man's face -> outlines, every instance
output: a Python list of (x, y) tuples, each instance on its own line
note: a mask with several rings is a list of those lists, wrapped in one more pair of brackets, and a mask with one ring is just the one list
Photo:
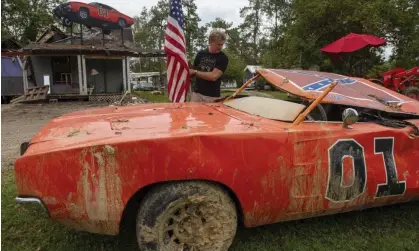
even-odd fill
[(210, 47), (212, 52), (220, 52), (224, 45), (225, 41), (221, 40), (218, 40), (210, 42)]

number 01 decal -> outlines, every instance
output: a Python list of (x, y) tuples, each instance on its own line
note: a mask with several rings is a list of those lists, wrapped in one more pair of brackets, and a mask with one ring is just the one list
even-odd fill
[[(335, 202), (346, 202), (354, 199), (365, 192), (367, 177), (364, 149), (358, 142), (353, 139), (348, 139), (346, 140), (338, 140), (335, 144), (330, 147), (328, 152), (329, 156), (329, 174), (326, 194), (326, 198)], [(394, 138), (374, 138), (374, 154), (383, 156), (384, 168), (386, 175), (386, 183), (378, 185), (375, 198), (403, 195), (406, 189), (406, 182), (398, 180), (397, 170), (394, 155)], [(352, 185), (348, 186), (343, 186), (343, 162), (345, 158), (351, 158), (353, 165), (353, 176)]]
[(406, 189), (406, 181), (399, 181), (398, 178), (397, 170), (394, 155), (394, 138), (375, 138), (374, 145), (375, 150), (375, 154), (381, 154), (383, 157), (385, 167), (386, 177), (386, 183), (382, 184), (379, 184), (377, 188), (376, 197), (403, 195)]

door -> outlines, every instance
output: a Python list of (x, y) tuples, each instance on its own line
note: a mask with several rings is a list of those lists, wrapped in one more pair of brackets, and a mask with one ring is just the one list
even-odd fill
[(342, 123), (329, 123), (307, 122), (299, 125), (290, 130), (290, 144), (293, 148), (293, 176), (290, 188), (290, 205), (287, 212), (288, 217), (295, 218), (328, 214), (384, 205), (412, 200), (419, 199), (419, 138), (410, 135), (413, 131), (411, 127), (397, 129), (370, 123), (360, 123), (353, 125), (353, 129), (346, 129), (342, 127)]

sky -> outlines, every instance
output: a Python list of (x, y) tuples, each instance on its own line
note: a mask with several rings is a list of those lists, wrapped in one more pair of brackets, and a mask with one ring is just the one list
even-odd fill
[[(234, 26), (240, 24), (241, 20), (239, 13), (240, 8), (246, 6), (249, 0), (196, 0), (197, 10), (199, 16), (202, 20), (202, 24), (212, 21), (217, 17), (221, 17), (227, 21), (232, 22)], [(108, 5), (125, 14), (132, 17), (139, 15), (143, 7), (149, 8), (157, 4), (158, 0), (120, 0), (122, 1), (114, 0), (98, 0), (95, 2), (99, 2)], [(88, 3), (94, 1), (79, 0), (80, 2), (84, 2)]]

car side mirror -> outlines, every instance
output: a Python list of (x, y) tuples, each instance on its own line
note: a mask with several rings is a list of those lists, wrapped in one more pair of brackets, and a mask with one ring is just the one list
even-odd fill
[(350, 125), (352, 125), (356, 123), (359, 119), (359, 115), (357, 111), (355, 109), (351, 108), (348, 108), (344, 110), (342, 114), (343, 126), (343, 128), (351, 129)]

